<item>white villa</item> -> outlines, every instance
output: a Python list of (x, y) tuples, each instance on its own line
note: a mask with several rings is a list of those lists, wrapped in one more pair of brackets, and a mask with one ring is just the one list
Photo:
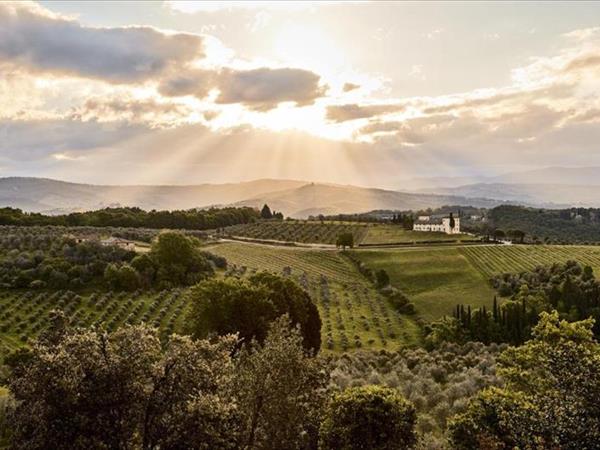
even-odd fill
[[(434, 218), (430, 216), (419, 216), (417, 220), (414, 222), (413, 231), (418, 231), (441, 232), (448, 234), (460, 234), (460, 220), (458, 217), (454, 217), (452, 213), (448, 217)], [(450, 226), (452, 222), (454, 222), (454, 226)]]

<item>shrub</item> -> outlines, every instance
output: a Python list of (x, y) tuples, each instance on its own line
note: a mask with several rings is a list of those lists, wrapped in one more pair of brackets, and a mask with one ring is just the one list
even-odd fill
[(416, 445), (415, 427), (416, 421), (416, 413), (412, 404), (405, 400), (397, 390), (378, 386), (367, 386), (347, 389), (333, 398), (327, 409), (321, 426), (320, 443), (320, 448), (324, 450), (334, 449), (339, 450), (367, 449), (396, 450), (412, 448)]

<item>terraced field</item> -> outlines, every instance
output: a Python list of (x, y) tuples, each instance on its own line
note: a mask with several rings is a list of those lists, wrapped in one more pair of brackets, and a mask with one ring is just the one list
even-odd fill
[(494, 275), (509, 272), (518, 272), (530, 270), (541, 265), (549, 265), (556, 262), (563, 263), (568, 260), (575, 260), (583, 264), (590, 265), (594, 270), (596, 274), (600, 274), (600, 247), (590, 246), (562, 246), (558, 245), (538, 246), (529, 246), (516, 245), (512, 246), (488, 246), (466, 247), (460, 249), (461, 253), (467, 257), (472, 265), (478, 269), (487, 279)]
[(51, 292), (29, 291), (20, 292), (10, 291), (0, 291), (0, 357), (26, 343), (28, 339), (36, 337), (48, 327), (50, 311), (54, 309), (62, 309), (69, 318), (74, 326), (87, 327), (93, 326), (113, 330), (124, 324), (137, 324), (144, 322), (160, 328), (162, 336), (182, 330), (186, 307), (184, 292), (179, 289), (150, 294), (132, 293), (98, 293), (80, 295), (70, 291), (57, 291)]
[(328, 244), (334, 245), (338, 236), (343, 233), (353, 233), (355, 243), (360, 242), (364, 237), (367, 231), (366, 225), (348, 223), (295, 221), (290, 221), (276, 222), (265, 221), (250, 224), (238, 225), (225, 228), (224, 233), (231, 236), (239, 236), (262, 240), (272, 240), (292, 242)]
[(363, 348), (392, 349), (407, 345), (419, 345), (421, 332), (419, 328), (410, 317), (399, 315), (389, 304), (357, 270), (349, 260), (336, 251), (295, 248), (275, 247), (246, 243), (238, 243), (226, 242), (207, 247), (209, 251), (226, 257), (230, 265), (229, 272), (235, 275), (244, 275), (258, 270), (266, 270), (279, 274), (288, 274), (307, 290), (318, 306), (323, 323), (322, 334), (323, 349), (339, 351)]

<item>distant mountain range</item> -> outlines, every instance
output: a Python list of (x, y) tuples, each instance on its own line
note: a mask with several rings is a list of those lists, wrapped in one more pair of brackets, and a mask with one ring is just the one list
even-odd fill
[(90, 210), (113, 206), (137, 206), (143, 209), (185, 209), (229, 205), (261, 207), (266, 202), (272, 209), (283, 212), (287, 216), (302, 218), (312, 215), (325, 214), (358, 213), (378, 209), (415, 209), (434, 208), (449, 204), (482, 207), (494, 207), (504, 202), (482, 198), (471, 198), (450, 194), (410, 193), (379, 189), (288, 180), (276, 180), (266, 179), (247, 182), (224, 184), (207, 184), (183, 186), (108, 186), (71, 183), (49, 179), (12, 177), (0, 179), (0, 206), (10, 206), (33, 212), (42, 212), (48, 214), (59, 214), (77, 211)]
[(417, 178), (404, 182), (403, 186), (410, 186), (410, 191), (421, 193), (470, 197), (480, 197), (511, 202), (520, 202), (527, 205), (551, 208), (562, 208), (574, 206), (589, 207), (600, 207), (600, 167), (573, 168), (551, 167), (543, 169), (510, 173), (493, 177)]
[(512, 172), (496, 176), (488, 177), (482, 176), (460, 177), (429, 177), (413, 178), (402, 181), (398, 184), (398, 189), (428, 189), (433, 188), (437, 189), (444, 188), (457, 187), (476, 184), (494, 184), (498, 185), (513, 184), (534, 184), (557, 185), (575, 185), (579, 186), (596, 185), (600, 186), (600, 167), (581, 167), (577, 168), (559, 167), (549, 167), (540, 169), (518, 172)]
[(600, 207), (600, 185), (569, 185), (542, 183), (536, 184), (530, 183), (526, 184), (492, 183), (477, 183), (454, 187), (439, 187), (418, 190), (422, 193), (451, 195), (469, 197), (482, 197), (505, 201), (513, 203), (518, 202), (530, 205), (551, 208), (564, 208), (572, 206), (591, 207)]
[(496, 177), (448, 178), (420, 178), (412, 180), (403, 190), (390, 190), (324, 183), (314, 183), (298, 180), (263, 179), (246, 182), (222, 184), (130, 186), (115, 186), (72, 183), (48, 179), (16, 177), (0, 178), (0, 206), (17, 207), (26, 211), (58, 214), (116, 206), (137, 206), (144, 209), (184, 209), (231, 205), (260, 207), (265, 203), (288, 216), (300, 218), (321, 214), (359, 213), (374, 210), (400, 210), (434, 208), (446, 205), (459, 205), (479, 207), (492, 207), (507, 203), (537, 207), (562, 208), (573, 206), (600, 207), (600, 168), (554, 168), (511, 173)]

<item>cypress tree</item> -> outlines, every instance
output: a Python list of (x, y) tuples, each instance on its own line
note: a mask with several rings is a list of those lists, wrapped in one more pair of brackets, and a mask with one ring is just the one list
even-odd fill
[(498, 318), (499, 320), (498, 313), (498, 309), (497, 298), (498, 297), (494, 296), (493, 303), (493, 319), (495, 323), (498, 323)]

